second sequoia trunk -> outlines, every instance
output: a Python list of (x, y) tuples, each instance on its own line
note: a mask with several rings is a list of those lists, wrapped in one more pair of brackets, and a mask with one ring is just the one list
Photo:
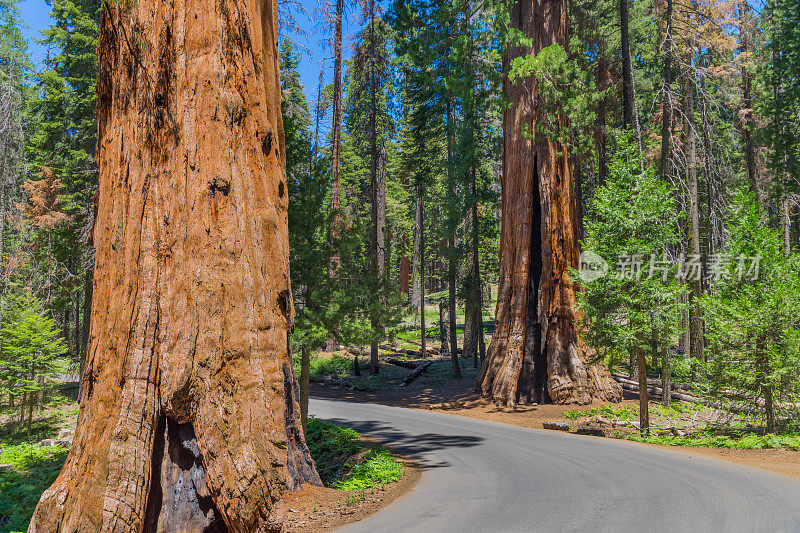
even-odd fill
[(288, 333), (293, 313), (289, 279), (285, 148), (280, 105), (277, 41), (277, 0), (221, 0), (217, 1), (153, 0), (139, 3), (104, 2), (98, 48), (100, 70), (97, 94), (99, 187), (93, 241), (97, 247), (89, 343), (80, 402), (80, 420), (69, 455), (57, 480), (42, 496), (28, 530), (35, 533), (84, 531), (145, 532), (158, 531), (257, 532), (282, 530), (282, 493), (303, 483), (320, 483), (303, 438), (296, 381), (288, 352)]
[[(501, 259), (495, 331), (477, 382), (480, 392), (498, 404), (510, 406), (520, 403), (588, 403), (594, 399), (617, 400), (621, 397), (620, 388), (601, 367), (590, 365), (576, 335), (575, 288), (568, 270), (577, 267), (579, 254), (576, 232), (570, 148), (537, 131), (536, 123), (565, 124), (564, 117), (547, 111), (538, 97), (536, 80), (528, 79), (512, 83), (506, 80), (504, 90), (510, 104), (503, 116), (504, 142), (502, 193)], [(567, 47), (567, 0), (518, 0), (512, 8), (510, 24), (534, 40), (531, 47), (512, 47), (504, 61), (506, 70), (514, 58), (536, 53), (555, 43)]]

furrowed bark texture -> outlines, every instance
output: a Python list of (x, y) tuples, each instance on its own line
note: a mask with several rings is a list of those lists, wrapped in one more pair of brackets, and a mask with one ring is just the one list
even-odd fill
[[(535, 79), (512, 84), (506, 80), (505, 89), (510, 106), (504, 113), (504, 145), (502, 189), (501, 266), (496, 314), (496, 328), (478, 378), (478, 389), (499, 405), (539, 402), (574, 403), (601, 399), (616, 400), (621, 397), (620, 389), (605, 370), (589, 364), (576, 336), (576, 317), (573, 309), (576, 288), (570, 279), (568, 268), (577, 267), (579, 254), (576, 236), (574, 199), (569, 147), (558, 144), (543, 134), (523, 135), (523, 124), (529, 132), (535, 132), (537, 121), (564, 121), (562, 117), (548, 115), (539, 103)], [(532, 48), (512, 48), (505, 60), (506, 68), (514, 57), (535, 53), (554, 43), (567, 44), (567, 0), (518, 0), (511, 12), (511, 23), (534, 40)]]
[(99, 41), (98, 126), (99, 197), (93, 241), (97, 248), (90, 336), (78, 431), (61, 474), (40, 500), (28, 531), (217, 531), (248, 532), (280, 530), (283, 516), (281, 492), (319, 479), (304, 441), (297, 399), (297, 384), (288, 355), (287, 329), (293, 314), (288, 273), (287, 200), (277, 52), (277, 4), (272, 0), (201, 2), (154, 0), (148, 2), (104, 4)]

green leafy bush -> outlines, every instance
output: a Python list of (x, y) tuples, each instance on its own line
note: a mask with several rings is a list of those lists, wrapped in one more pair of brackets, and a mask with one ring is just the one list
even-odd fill
[(335, 487), (344, 490), (364, 490), (378, 485), (382, 486), (399, 480), (402, 475), (402, 467), (400, 463), (394, 459), (389, 451), (385, 449), (377, 449), (369, 452), (366, 457), (363, 463), (354, 466), (350, 474), (347, 478), (336, 483)]
[(393, 458), (389, 450), (381, 447), (371, 447), (364, 443), (360, 434), (354, 430), (325, 421), (311, 418), (308, 422), (306, 436), (310, 451), (324, 485), (344, 490), (364, 490), (396, 481), (402, 476), (402, 465)]

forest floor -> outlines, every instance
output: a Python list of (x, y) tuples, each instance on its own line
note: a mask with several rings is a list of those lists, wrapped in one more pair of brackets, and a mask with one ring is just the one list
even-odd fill
[[(387, 363), (382, 359), (378, 376), (369, 376), (366, 359), (361, 356), (362, 376), (324, 374), (319, 381), (311, 384), (311, 394), (315, 396), (443, 412), (452, 415), (542, 430), (545, 423), (569, 424), (571, 433), (593, 433), (606, 437), (625, 438), (635, 432), (635, 426), (629, 422), (612, 428), (609, 413), (617, 414), (616, 419), (628, 419), (633, 415), (638, 418), (638, 397), (628, 392), (625, 400), (617, 404), (603, 403), (582, 406), (558, 405), (519, 406), (512, 409), (498, 407), (475, 392), (477, 371), (470, 360), (459, 358), (463, 378), (454, 378), (449, 357), (434, 356), (427, 358), (406, 358), (409, 362), (418, 363), (432, 359), (433, 364), (415, 381), (405, 388), (400, 386), (403, 379), (410, 371)], [(650, 446), (673, 449), (689, 455), (709, 457), (752, 467), (757, 467), (791, 477), (800, 479), (800, 451), (782, 447), (762, 449), (735, 449), (714, 447), (714, 440), (703, 447), (632, 442), (631, 445)], [(683, 434), (697, 431), (714, 422), (709, 411), (677, 401), (673, 410), (664, 413), (659, 403), (651, 402), (651, 413), (654, 435), (674, 427)], [(317, 354), (317, 358), (343, 358), (344, 354)], [(438, 341), (430, 338), (429, 345), (438, 346)]]

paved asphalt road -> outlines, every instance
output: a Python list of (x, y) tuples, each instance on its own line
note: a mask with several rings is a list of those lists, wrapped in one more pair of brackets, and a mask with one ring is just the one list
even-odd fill
[(484, 533), (517, 532), (609, 531), (618, 532), (800, 532), (800, 482), (761, 470), (620, 441), (529, 429), (429, 412), (335, 400), (311, 399), (310, 412), (317, 417), (341, 423), (392, 446), (417, 460), (424, 472), (415, 490), (372, 517), (339, 530), (343, 532)]

